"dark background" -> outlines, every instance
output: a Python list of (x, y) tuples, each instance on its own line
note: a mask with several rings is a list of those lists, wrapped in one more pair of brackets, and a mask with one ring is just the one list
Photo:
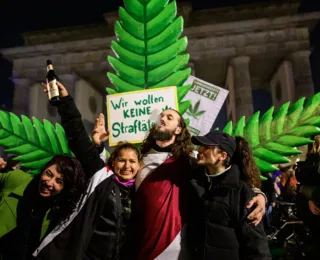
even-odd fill
[[(80, 3), (80, 1), (68, 0), (63, 1), (59, 0), (45, 1), (32, 1), (2, 0), (0, 6), (0, 15), (1, 27), (0, 48), (23, 45), (23, 41), (19, 34), (25, 32), (43, 29), (94, 23), (103, 22), (103, 13), (113, 11), (117, 11), (118, 7), (124, 4), (122, 0), (82, 1), (86, 3)], [(278, 0), (230, 0), (187, 0), (192, 3), (194, 9), (216, 8), (228, 6), (248, 4), (254, 3), (283, 2)], [(309, 9), (315, 9), (315, 6), (320, 5), (309, 1), (302, 1), (311, 3)], [(177, 2), (182, 2), (185, 0), (177, 0)], [(320, 2), (316, 0), (313, 2)]]

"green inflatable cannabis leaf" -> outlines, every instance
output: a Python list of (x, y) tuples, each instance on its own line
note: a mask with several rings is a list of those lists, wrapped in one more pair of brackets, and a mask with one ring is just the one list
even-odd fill
[(3, 111), (0, 111), (0, 145), (7, 148), (5, 152), (19, 155), (14, 159), (20, 162), (22, 167), (29, 169), (36, 170), (41, 169), (55, 154), (72, 154), (68, 147), (68, 144), (64, 130), (60, 124), (56, 124), (55, 128), (49, 121), (45, 120), (44, 119), (42, 124), (38, 119), (34, 118), (31, 120), (22, 114), (21, 119), (13, 113), (7, 113)]
[(305, 97), (299, 100), (290, 107), (290, 102), (283, 104), (278, 111), (274, 113), (274, 107), (272, 107), (259, 119), (260, 112), (256, 112), (246, 123), (243, 116), (233, 128), (231, 120), (225, 127), (223, 131), (234, 136), (243, 136), (251, 145), (256, 162), (261, 172), (272, 172), (279, 169), (273, 165), (289, 162), (288, 156), (296, 156), (302, 152), (296, 148), (313, 142), (310, 137), (320, 133), (320, 92), (305, 102)]
[(178, 99), (179, 103), (179, 111), (182, 115), (191, 104), (190, 100), (182, 102), (182, 100), (191, 88), (191, 85), (182, 86), (192, 72), (190, 68), (184, 69), (189, 61), (189, 54), (184, 53), (187, 48), (187, 38), (183, 37), (179, 39), (183, 31), (183, 19), (181, 16), (176, 18), (177, 12), (176, 2), (167, 0), (124, 0), (124, 4), (125, 8), (119, 7), (119, 21), (115, 25), (115, 34), (118, 42), (112, 40), (111, 47), (116, 57), (108, 56), (108, 61), (117, 74), (107, 73), (108, 77), (115, 89), (107, 88), (107, 93), (112, 94), (147, 89), (152, 89), (171, 86), (177, 86)]

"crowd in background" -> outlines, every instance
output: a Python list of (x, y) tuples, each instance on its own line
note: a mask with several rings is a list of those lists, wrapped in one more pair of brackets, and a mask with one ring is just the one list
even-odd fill
[[(320, 158), (320, 135), (311, 138), (314, 140), (313, 144), (308, 145), (307, 152), (303, 159), (297, 158), (293, 158), (291, 162), (284, 164), (278, 166), (279, 170), (271, 173), (263, 174), (268, 179), (262, 183), (262, 188), (268, 199), (266, 214), (264, 218), (264, 224), (266, 232), (270, 234), (276, 230), (275, 226), (279, 225), (279, 212), (288, 211), (288, 207), (297, 211), (293, 213), (297, 219), (303, 221), (305, 232), (310, 235), (306, 243), (309, 247), (308, 252), (307, 259), (320, 259), (320, 251), (318, 247), (320, 243), (320, 170), (319, 166)], [(287, 212), (287, 221), (291, 220)]]

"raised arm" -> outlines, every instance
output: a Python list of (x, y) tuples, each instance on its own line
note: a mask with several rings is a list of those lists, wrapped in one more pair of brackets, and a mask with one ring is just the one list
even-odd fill
[(89, 138), (88, 134), (83, 123), (81, 114), (78, 109), (72, 97), (68, 93), (65, 87), (61, 84), (57, 83), (60, 91), (61, 99), (57, 104), (58, 112), (61, 117), (61, 123), (65, 131), (69, 146), (71, 150), (80, 161), (85, 170), (85, 171), (89, 179), (96, 172), (105, 166), (105, 164), (100, 158), (98, 150)]

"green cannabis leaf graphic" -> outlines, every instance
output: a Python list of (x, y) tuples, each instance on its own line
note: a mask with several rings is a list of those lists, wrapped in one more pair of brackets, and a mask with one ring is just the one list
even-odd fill
[(124, 0), (124, 7), (119, 7), (119, 20), (115, 25), (115, 34), (118, 41), (112, 41), (111, 47), (116, 57), (109, 56), (108, 61), (116, 73), (107, 73), (108, 77), (115, 89), (107, 88), (107, 93), (112, 94), (147, 89), (152, 89), (173, 86), (177, 86), (178, 99), (179, 105), (179, 113), (184, 114), (191, 103), (191, 100), (181, 101), (191, 88), (191, 84), (182, 86), (192, 72), (190, 68), (184, 69), (189, 61), (189, 54), (184, 53), (187, 48), (187, 37), (180, 38), (183, 31), (183, 18), (180, 16), (176, 18), (177, 12), (176, 0), (169, 3), (169, 0)]
[(195, 107), (192, 107), (192, 103), (189, 107), (186, 113), (190, 116), (197, 120), (199, 117), (205, 113), (207, 112), (205, 111), (206, 110), (198, 111), (200, 106), (200, 99), (199, 99), (194, 106)]
[(245, 117), (242, 117), (233, 128), (231, 120), (225, 127), (223, 131), (234, 136), (244, 136), (251, 146), (255, 160), (261, 172), (272, 172), (279, 169), (273, 165), (289, 162), (288, 156), (295, 156), (301, 153), (296, 147), (308, 144), (313, 142), (310, 137), (320, 133), (320, 93), (318, 93), (305, 102), (305, 98), (302, 98), (296, 102), (289, 108), (290, 102), (283, 104), (275, 114), (272, 106), (260, 119), (258, 111), (245, 123)]
[(163, 111), (170, 109), (167, 104), (162, 110)]
[(64, 130), (60, 124), (56, 124), (55, 127), (47, 120), (43, 120), (43, 123), (34, 117), (32, 121), (24, 115), (21, 116), (21, 119), (13, 113), (7, 113), (3, 111), (0, 111), (0, 145), (1, 145), (7, 148), (4, 152), (16, 154), (19, 156), (14, 159), (20, 162), (22, 167), (34, 170), (41, 169), (55, 154), (67, 154), (72, 155), (72, 153), (69, 149), (67, 139)]

